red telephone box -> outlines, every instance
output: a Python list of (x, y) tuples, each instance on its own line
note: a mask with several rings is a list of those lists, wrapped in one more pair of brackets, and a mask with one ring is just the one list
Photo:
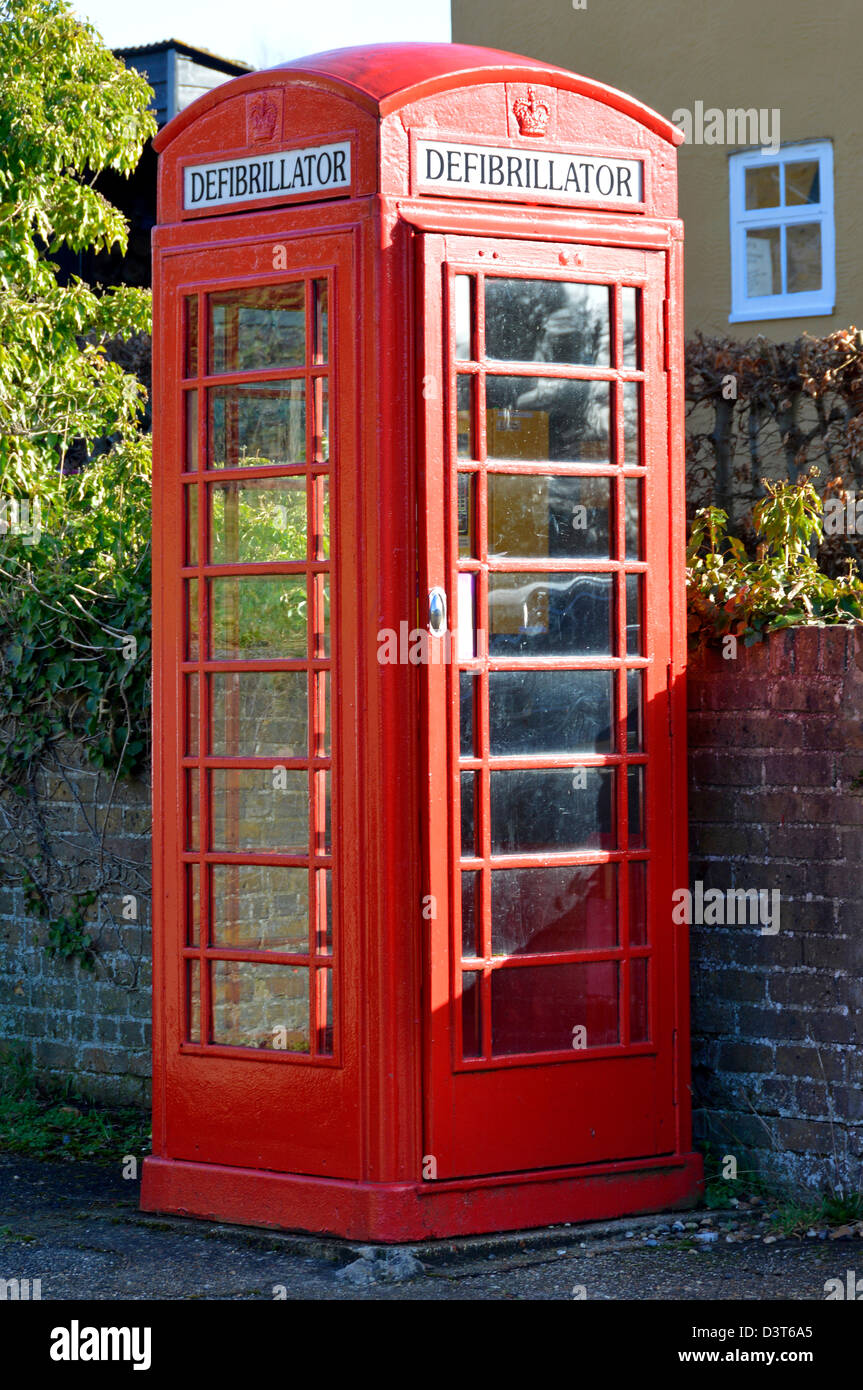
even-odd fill
[(692, 1203), (701, 1177), (690, 1139), (687, 942), (671, 918), (672, 889), (687, 881), (683, 671), (685, 658), (680, 220), (676, 219), (676, 129), (627, 95), (531, 59), (453, 44), (344, 49), (238, 78), (207, 94), (162, 130), (155, 282), (155, 1152), (144, 1164), (144, 1208), (371, 1239), (401, 1240), (603, 1217)]

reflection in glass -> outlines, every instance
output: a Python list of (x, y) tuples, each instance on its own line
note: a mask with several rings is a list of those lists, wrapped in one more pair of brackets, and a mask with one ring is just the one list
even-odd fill
[(198, 470), (198, 390), (185, 391), (185, 471), (192, 472)]
[(785, 204), (791, 206), (820, 203), (820, 171), (819, 160), (813, 160), (785, 163)]
[(302, 366), (305, 358), (305, 296), (303, 281), (288, 285), (254, 287), (209, 295), (210, 319), (209, 374)]
[(320, 991), (324, 994), (325, 1001), (325, 1025), (318, 1025), (317, 1032), (317, 1047), (318, 1055), (332, 1055), (333, 1051), (334, 1026), (333, 1019), (333, 994), (332, 971), (329, 967), (316, 971)]
[(639, 479), (628, 478), (625, 483), (625, 556), (627, 560), (642, 560), (641, 535), (641, 507), (640, 503), (641, 493), (641, 483)]
[(302, 380), (235, 385), (213, 388), (207, 393), (209, 406), (210, 468), (275, 464), (286, 465), (304, 463), (306, 458), (305, 388)]
[(645, 848), (644, 803), (644, 769), (642, 765), (627, 768), (629, 837), (629, 848)]
[(312, 285), (313, 299), (313, 315), (315, 330), (314, 361), (318, 363), (325, 363), (328, 359), (328, 331), (329, 309), (328, 284), (326, 279), (319, 279), (314, 281)]
[(526, 460), (604, 463), (609, 461), (609, 382), (544, 377), (534, 378), (490, 375), (486, 378), (487, 457)]
[(615, 960), (543, 966), (503, 967), (492, 972), (492, 1051), (496, 1055), (553, 1051), (572, 1051), (577, 1029), (584, 1029), (584, 1045), (588, 1049), (619, 1043), (619, 966)]
[(642, 613), (643, 599), (643, 591), (642, 575), (628, 574), (626, 578), (626, 655), (643, 655), (642, 646), (642, 633), (643, 617)]
[(581, 558), (609, 558), (610, 479), (606, 478), (490, 473), (488, 477), (488, 552), (490, 556)]
[(186, 962), (186, 1037), (189, 1042), (196, 1043), (201, 1043), (200, 1012), (200, 962), (197, 958)]
[(277, 851), (288, 854), (306, 855), (309, 848), (309, 790), (307, 772), (293, 770), (276, 773), (269, 769), (211, 769), (211, 849), (218, 851)]
[(546, 954), (579, 950), (596, 950), (616, 947), (618, 943), (617, 910), (617, 866), (612, 864), (494, 870), (491, 875), (492, 929), (492, 951), (493, 955)]
[(302, 576), (285, 576), (255, 575), (218, 578), (210, 581), (211, 617), (211, 660), (226, 660), (306, 657), (307, 651), (307, 606), (306, 579)]
[(610, 300), (608, 286), (554, 281), (488, 277), (485, 281), (485, 316), (486, 356), (491, 359), (524, 362), (553, 362), (573, 365), (610, 366), (609, 344)]
[(476, 677), (469, 672), (461, 671), (459, 675), (459, 711), (460, 733), (460, 756), (465, 757), (474, 756), (474, 696)]
[(457, 457), (469, 459), (474, 456), (473, 445), (473, 432), (472, 378), (465, 374), (459, 374), (456, 379), (457, 397)]
[(188, 660), (198, 660), (200, 655), (199, 646), (199, 624), (198, 579), (186, 580), (186, 648)]
[(200, 808), (199, 785), (199, 773), (197, 769), (191, 769), (186, 771), (185, 783), (186, 787), (186, 831), (187, 849), (196, 850), (200, 848)]
[(229, 960), (215, 960), (210, 963), (213, 1031), (212, 1042), (222, 1045), (303, 1053), (309, 1052), (309, 994), (308, 971), (305, 967)]
[(630, 1042), (635, 1043), (647, 1042), (649, 1038), (648, 985), (648, 960), (644, 958), (630, 960), (629, 970), (630, 988)]
[(647, 863), (643, 861), (630, 861), (628, 870), (629, 876), (629, 935), (630, 945), (639, 946), (648, 944), (646, 889)]
[(623, 359), (622, 364), (625, 369), (639, 369), (638, 303), (640, 291), (633, 287), (622, 286), (620, 291), (621, 297), (622, 330), (623, 344)]
[(589, 849), (610, 849), (614, 847), (613, 822), (613, 769), (570, 768), (563, 770), (493, 770), (490, 774), (490, 797), (492, 854)]
[(622, 387), (623, 395), (624, 464), (636, 466), (642, 464), (640, 438), (640, 418), (641, 384), (637, 382), (625, 382)]
[(314, 429), (313, 456), (318, 462), (329, 462), (330, 454), (329, 423), (329, 394), (328, 377), (317, 377), (314, 382), (315, 396)]
[(211, 921), (212, 945), (234, 949), (267, 950), (307, 953), (309, 945), (309, 905), (308, 872), (306, 868), (237, 864), (212, 865)]
[(610, 671), (494, 671), (489, 674), (490, 751), (492, 755), (509, 755), (551, 753), (605, 754), (613, 750), (613, 677)]
[(758, 166), (745, 169), (745, 205), (747, 210), (776, 207), (780, 206), (780, 177), (779, 164), (764, 166)]
[(195, 863), (186, 865), (186, 898), (187, 902), (186, 921), (186, 941), (188, 945), (195, 946), (200, 945), (201, 911), (200, 864)]
[(473, 772), (463, 772), (460, 776), (461, 828), (461, 857), (473, 857), (476, 852), (475, 833), (475, 809), (476, 801), (475, 784), (476, 780)]
[(472, 311), (471, 296), (472, 277), (460, 275), (454, 278), (455, 335), (455, 358), (462, 360), (472, 360)]
[(819, 223), (789, 225), (786, 229), (787, 280), (787, 289), (789, 293), (799, 293), (820, 290), (822, 282), (821, 229)]
[(307, 678), (305, 671), (256, 672), (244, 671), (211, 675), (210, 680), (211, 704), (211, 753), (216, 756), (304, 758), (308, 756), (308, 723)]
[(186, 751), (189, 756), (199, 756), (200, 702), (199, 675), (193, 674), (186, 677)]
[(185, 325), (186, 331), (184, 376), (188, 378), (197, 376), (198, 372), (198, 297), (196, 293), (185, 297)]
[(517, 573), (491, 572), (489, 576), (489, 651), (492, 656), (577, 655), (609, 655), (612, 651), (612, 577), (608, 575), (521, 572)]
[(284, 479), (260, 478), (243, 483), (230, 481), (209, 487), (211, 508), (210, 525), (210, 563), (215, 564), (278, 561), (301, 561), (306, 559), (306, 491), (304, 478)]
[(462, 977), (462, 1014), (463, 1058), (474, 1058), (482, 1055), (482, 1009), (480, 983), (482, 978), (479, 972), (463, 972)]
[(458, 538), (460, 559), (474, 557), (475, 552), (474, 539), (474, 504), (475, 480), (473, 475), (461, 473), (458, 476)]
[(746, 233), (746, 297), (757, 297), (782, 293), (781, 244), (781, 235), (779, 227), (749, 229)]
[(636, 670), (631, 670), (626, 672), (627, 692), (627, 749), (630, 753), (643, 751), (643, 672)]
[(465, 871), (461, 876), (462, 956), (468, 958), (476, 957), (478, 953), (479, 893), (481, 875), (479, 871)]

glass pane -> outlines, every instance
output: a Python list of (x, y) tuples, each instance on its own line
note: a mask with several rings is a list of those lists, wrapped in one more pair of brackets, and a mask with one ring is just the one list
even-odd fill
[(309, 947), (309, 905), (308, 872), (305, 868), (258, 866), (239, 864), (219, 865), (212, 865), (211, 920), (211, 937), (213, 945), (235, 949), (277, 950), (307, 954)]
[(185, 297), (185, 359), (184, 374), (186, 378), (197, 376), (198, 372), (198, 297), (196, 293)]
[(646, 1042), (649, 1037), (648, 1014), (648, 959), (642, 958), (630, 961), (630, 1042), (635, 1043)]
[(186, 923), (186, 941), (188, 945), (195, 946), (200, 945), (201, 911), (200, 866), (196, 863), (186, 866), (186, 886), (187, 900)]
[(640, 766), (627, 768), (628, 794), (629, 848), (643, 848), (645, 844), (644, 809), (644, 768)]
[(491, 458), (601, 463), (609, 461), (609, 383), (546, 378), (488, 376), (486, 380), (486, 408), (487, 454)]
[(623, 286), (621, 290), (621, 305), (623, 348), (623, 360), (622, 364), (625, 369), (639, 369), (638, 306), (641, 292), (635, 288)]
[(316, 545), (316, 554), (318, 559), (328, 559), (330, 555), (330, 492), (328, 479), (324, 478), (321, 482), (322, 494), (322, 529)]
[(317, 590), (315, 648), (314, 654), (320, 658), (328, 658), (330, 654), (330, 583), (327, 575), (319, 575), (316, 579)]
[(306, 656), (307, 606), (306, 579), (302, 576), (255, 576), (217, 578), (210, 581), (211, 607), (211, 659), (218, 660), (283, 658), (301, 658)]
[(490, 750), (493, 755), (592, 753), (604, 754), (612, 751), (614, 714), (612, 701), (613, 677), (609, 671), (527, 671), (490, 672), (489, 679)]
[(333, 1018), (333, 1003), (332, 970), (326, 968), (316, 971), (316, 977), (318, 982), (319, 998), (324, 1000), (323, 1015), (325, 1021), (324, 1026), (318, 1025), (317, 1034), (317, 1050), (319, 1055), (331, 1055), (333, 1051), (333, 1037), (334, 1033)]
[(749, 298), (782, 293), (781, 254), (781, 236), (779, 227), (748, 230), (746, 234), (746, 293)]
[(198, 619), (198, 579), (186, 580), (186, 640), (187, 660), (199, 660)]
[(785, 204), (791, 206), (820, 203), (820, 169), (818, 160), (785, 163)]
[(228, 386), (211, 389), (208, 393), (209, 414), (210, 468), (275, 464), (287, 466), (306, 462), (305, 384), (300, 379), (287, 382), (274, 382)]
[(646, 895), (646, 886), (647, 864), (643, 861), (629, 861), (629, 941), (632, 946), (648, 945)]
[(315, 459), (320, 462), (328, 462), (330, 457), (329, 422), (329, 405), (328, 382), (327, 378), (317, 378), (314, 383), (316, 405), (315, 409), (313, 427), (315, 431), (313, 454)]
[(626, 465), (638, 466), (642, 464), (640, 434), (640, 422), (641, 384), (636, 382), (623, 383), (623, 419), (624, 441), (624, 461)]
[(582, 558), (609, 558), (610, 479), (606, 478), (579, 478), (560, 475), (493, 474), (488, 474), (488, 552), (490, 556)]
[(323, 801), (324, 815), (324, 825), (323, 836), (319, 832), (316, 836), (316, 848), (318, 853), (329, 855), (332, 849), (332, 815), (331, 792), (331, 775), (329, 771), (316, 774), (316, 793), (319, 807)]
[(200, 960), (187, 960), (186, 979), (186, 1036), (188, 1041), (195, 1043), (201, 1043), (200, 1014)]
[(469, 772), (460, 774), (461, 832), (461, 853), (463, 857), (473, 857), (475, 853), (475, 804), (476, 800), (475, 789), (475, 775)]
[(212, 961), (211, 966), (213, 1042), (224, 1045), (300, 1053), (309, 1052), (309, 1016), (308, 971), (305, 967), (238, 961)]
[(305, 671), (275, 672), (254, 672), (244, 671), (210, 676), (211, 708), (211, 753), (216, 756), (306, 758), (309, 754), (307, 677)]
[(470, 459), (474, 456), (473, 445), (473, 432), (472, 377), (462, 374), (457, 376), (457, 457)]
[(318, 362), (328, 362), (328, 331), (329, 309), (328, 284), (326, 279), (320, 279), (313, 282), (313, 313), (315, 329), (314, 360)]
[(540, 280), (508, 279), (493, 277), (485, 280), (485, 313), (486, 357), (497, 360), (527, 362), (553, 362), (576, 365), (610, 366), (609, 344), (610, 300), (608, 286)]
[(497, 1055), (551, 1051), (571, 1051), (612, 1045), (619, 1042), (618, 963), (611, 961), (497, 969), (492, 974), (492, 1052)]
[(627, 749), (630, 753), (643, 751), (643, 672), (630, 670), (626, 673), (627, 691)]
[(244, 483), (234, 482), (217, 484), (208, 489), (210, 498), (210, 563), (215, 564), (278, 561), (304, 561), (306, 557), (306, 489), (304, 479), (281, 479), (261, 478)]
[(198, 393), (196, 389), (185, 393), (185, 410), (186, 414), (185, 425), (186, 436), (185, 443), (185, 471), (198, 471)]
[(211, 774), (211, 848), (216, 851), (273, 850), (288, 854), (306, 855), (309, 848), (309, 789), (307, 772), (266, 769), (212, 769)]
[(626, 654), (631, 655), (642, 655), (642, 576), (630, 574), (626, 576)]
[(625, 483), (625, 559), (639, 561), (643, 558), (641, 540), (641, 484), (639, 479), (627, 479)]
[(493, 853), (539, 852), (546, 850), (610, 849), (614, 847), (613, 822), (613, 796), (614, 774), (611, 769), (570, 768), (563, 770), (499, 770), (490, 772), (491, 837)]
[(818, 223), (787, 226), (786, 233), (787, 274), (787, 288), (789, 293), (797, 293), (820, 290), (822, 283), (821, 229)]
[(617, 910), (617, 865), (602, 865), (496, 870), (492, 872), (492, 951), (494, 955), (533, 954), (612, 948), (618, 945)]
[(476, 957), (478, 953), (479, 899), (480, 880), (481, 876), (479, 871), (462, 872), (461, 880), (462, 956), (467, 958)]
[(459, 557), (470, 558), (475, 556), (474, 531), (474, 508), (475, 480), (473, 476), (466, 474), (458, 474), (458, 527)]
[(457, 359), (468, 360), (472, 358), (472, 285), (472, 277), (460, 275), (454, 278), (455, 334), (455, 355)]
[[(325, 671), (319, 673), (316, 678), (318, 693), (316, 721), (317, 726), (316, 733), (318, 744), (315, 756), (330, 757), (330, 692), (329, 673)], [(321, 725), (321, 714), (323, 717)]]
[(332, 870), (325, 870), (317, 875), (320, 892), (320, 884), (323, 883), (326, 900), (326, 939), (324, 949), (324, 954), (331, 954), (333, 949), (333, 907), (332, 884)]
[(463, 1055), (465, 1059), (482, 1056), (482, 1030), (481, 975), (477, 972), (464, 972), (462, 976), (462, 1015)]
[(186, 751), (189, 756), (199, 756), (200, 699), (199, 676), (195, 674), (186, 677)]
[(467, 672), (459, 672), (460, 728), (460, 756), (469, 758), (474, 752), (474, 694), (476, 677)]
[(186, 771), (186, 825), (187, 849), (196, 850), (200, 848), (200, 810), (199, 787), (199, 773), (197, 769), (192, 769)]
[(186, 511), (186, 563), (190, 565), (198, 565), (198, 489), (197, 484), (184, 488)]
[(489, 578), (489, 649), (492, 656), (575, 655), (609, 655), (612, 650), (612, 577), (608, 575), (581, 575), (522, 572), (518, 573), (490, 573)]
[(305, 301), (304, 284), (300, 282), (289, 285), (258, 287), (209, 295), (210, 319), (209, 361), (211, 374), (301, 366), (305, 359)]
[(456, 650), (458, 661), (468, 661), (476, 655), (476, 642), (474, 624), (475, 605), (474, 600), (476, 576), (470, 573), (459, 573), (457, 577), (457, 617)]
[(776, 207), (780, 206), (780, 175), (779, 164), (753, 167), (745, 169), (745, 205), (747, 210)]

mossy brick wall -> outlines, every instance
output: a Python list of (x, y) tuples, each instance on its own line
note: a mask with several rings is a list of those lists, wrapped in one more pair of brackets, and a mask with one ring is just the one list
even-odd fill
[[(73, 747), (64, 744), (38, 774), (32, 800), (0, 797), (0, 1049), (24, 1049), (33, 1059), (40, 1072), (59, 1081), (71, 1079), (82, 1094), (113, 1103), (145, 1103), (149, 1094), (151, 989), (150, 884), (151, 869), (149, 783), (144, 779), (114, 781), (87, 764)], [(69, 900), (67, 894), (96, 880), (104, 884), (99, 903), (90, 910), (86, 928), (97, 945), (95, 968), (91, 973), (76, 962), (49, 956), (45, 948), (48, 929), (27, 904), (19, 879), (25, 856), (33, 854), (37, 828), (43, 851), (37, 874), (56, 888), (55, 905)]]
[(692, 925), (693, 1077), (697, 1133), (722, 1154), (735, 1154), (740, 1164), (793, 1187), (863, 1186), (863, 711), (863, 628), (801, 628), (777, 634), (727, 660), (715, 650), (692, 661), (688, 684), (690, 756), (690, 878), (708, 888), (780, 890), (779, 932), (763, 935), (758, 925)]

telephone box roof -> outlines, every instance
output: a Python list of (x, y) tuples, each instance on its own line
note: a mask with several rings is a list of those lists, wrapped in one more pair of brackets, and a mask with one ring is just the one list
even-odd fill
[(292, 80), (308, 81), (350, 97), (359, 105), (382, 117), (409, 103), (433, 94), (486, 81), (535, 81), (588, 96), (635, 119), (673, 145), (681, 144), (684, 136), (670, 121), (629, 95), (600, 82), (541, 61), (490, 48), (461, 44), (402, 43), (370, 45), (337, 49), (299, 58), (278, 66), (245, 75), (216, 87), (181, 112), (155, 136), (154, 147), (161, 152), (194, 120), (218, 104), (246, 90), (257, 90), (264, 86), (283, 86)]

